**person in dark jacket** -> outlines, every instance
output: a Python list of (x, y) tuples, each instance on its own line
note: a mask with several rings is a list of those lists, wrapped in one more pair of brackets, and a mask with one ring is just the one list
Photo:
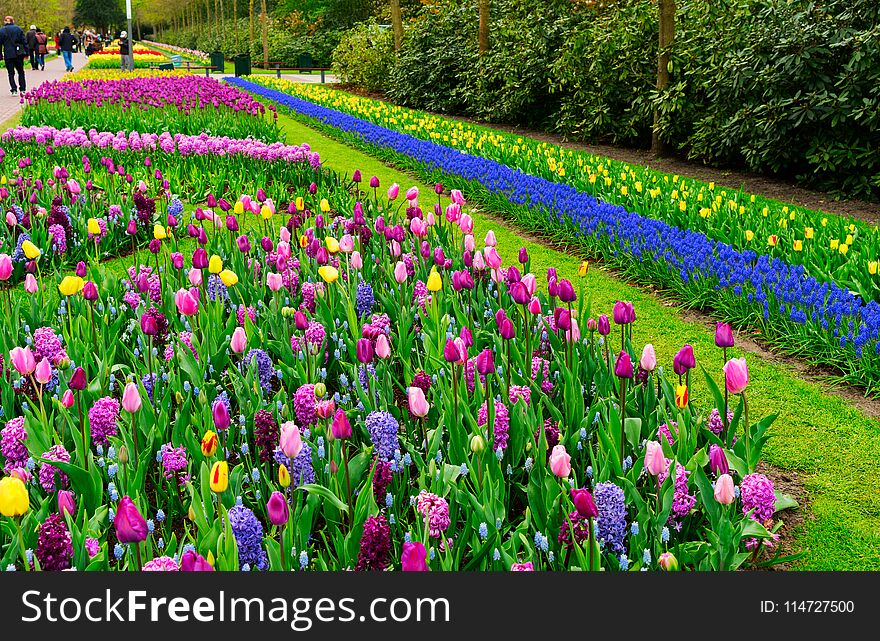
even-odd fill
[[(26, 90), (26, 83), (24, 67), (24, 61), (28, 54), (28, 48), (24, 32), (15, 24), (12, 16), (5, 16), (4, 25), (0, 30), (0, 52), (5, 61), (12, 95), (16, 95), (19, 91), (23, 94)], [(18, 88), (15, 82), (15, 74), (17, 70), (18, 76)]]
[(64, 27), (59, 39), (59, 46), (65, 65), (67, 71), (70, 72), (74, 71), (72, 56), (76, 42), (76, 37), (71, 32), (69, 27)]
[(28, 48), (31, 70), (37, 70), (36, 53), (37, 46), (36, 37), (37, 29), (35, 25), (31, 25), (29, 30), (26, 33), (26, 41)]
[(45, 56), (49, 53), (48, 44), (48, 35), (38, 28), (35, 35), (36, 45), (37, 49), (35, 57), (36, 62), (40, 70), (45, 70)]
[(120, 35), (120, 45), (121, 67), (123, 71), (129, 70), (133, 68), (132, 62), (131, 44), (126, 31), (122, 31)]

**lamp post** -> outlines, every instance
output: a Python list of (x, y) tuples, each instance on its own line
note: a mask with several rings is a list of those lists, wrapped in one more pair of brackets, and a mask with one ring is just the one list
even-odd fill
[(127, 61), (128, 71), (134, 71), (133, 48), (132, 15), (131, 0), (126, 0), (127, 26), (127, 31), (129, 43), (129, 53)]

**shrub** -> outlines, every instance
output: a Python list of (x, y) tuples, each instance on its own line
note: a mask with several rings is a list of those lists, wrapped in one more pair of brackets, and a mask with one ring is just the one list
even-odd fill
[(332, 65), (335, 72), (342, 82), (360, 87), (373, 92), (384, 92), (388, 77), (394, 64), (393, 35), (392, 30), (383, 30), (374, 24), (364, 23), (350, 30), (344, 34), (332, 55)]

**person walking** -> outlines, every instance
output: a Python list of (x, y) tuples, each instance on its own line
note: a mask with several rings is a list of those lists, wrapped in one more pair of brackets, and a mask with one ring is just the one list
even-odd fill
[(120, 35), (120, 45), (121, 69), (124, 71), (128, 70), (132, 67), (130, 63), (132, 59), (131, 48), (131, 44), (126, 31), (122, 31)]
[[(28, 54), (28, 49), (25, 35), (21, 28), (14, 24), (13, 16), (5, 16), (4, 25), (0, 30), (0, 53), (5, 61), (9, 79), (11, 94), (15, 95), (19, 92), (24, 93), (26, 89), (26, 83), (24, 65), (24, 61)], [(16, 86), (15, 78), (16, 71), (18, 75), (18, 86)]]
[(35, 35), (36, 45), (37, 49), (36, 54), (36, 61), (40, 70), (45, 70), (45, 57), (48, 53), (48, 35), (38, 28)]
[(75, 36), (72, 34), (69, 27), (65, 26), (59, 39), (59, 47), (66, 67), (66, 71), (70, 72), (74, 71), (72, 57), (76, 40)]
[(28, 49), (30, 64), (32, 70), (37, 70), (36, 57), (36, 30), (37, 30), (36, 26), (32, 24), (26, 34), (26, 41)]

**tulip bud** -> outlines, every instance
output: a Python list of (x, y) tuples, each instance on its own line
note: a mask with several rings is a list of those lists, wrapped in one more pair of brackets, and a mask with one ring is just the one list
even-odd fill
[(476, 454), (483, 452), (486, 446), (486, 442), (482, 435), (476, 434), (470, 439), (469, 447), (471, 451)]
[(662, 570), (667, 571), (679, 571), (679, 564), (675, 556), (669, 552), (663, 552), (659, 557), (658, 562)]
[(57, 499), (58, 511), (62, 516), (66, 513), (73, 517), (76, 515), (76, 508), (74, 496), (72, 492), (65, 490), (59, 490)]
[(321, 382), (314, 384), (314, 393), (315, 397), (319, 399), (324, 397), (326, 394), (326, 385)]
[(218, 432), (225, 431), (231, 425), (231, 421), (228, 409), (226, 405), (222, 400), (218, 399), (212, 405), (212, 416), (214, 425)]
[(288, 504), (283, 495), (279, 491), (274, 491), (271, 495), (267, 503), (267, 509), (269, 520), (273, 525), (280, 526), (285, 525), (289, 519), (289, 509)]

